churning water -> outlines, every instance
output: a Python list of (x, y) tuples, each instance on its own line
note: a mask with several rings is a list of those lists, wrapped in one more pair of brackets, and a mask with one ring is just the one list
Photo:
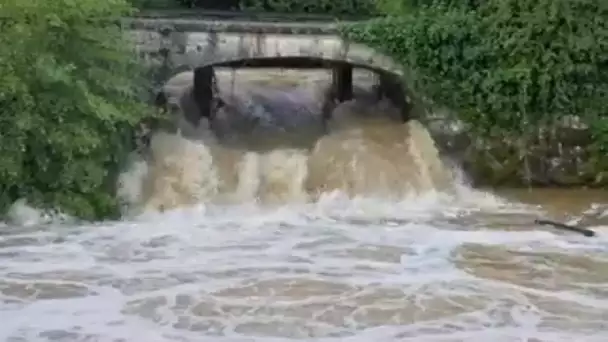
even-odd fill
[[(415, 121), (402, 125), (372, 112), (381, 110), (357, 101), (337, 107), (329, 132), (315, 137), (312, 127), (299, 145), (285, 142), (291, 134), (288, 125), (274, 124), (274, 129), (260, 129), (263, 118), (243, 134), (227, 134), (240, 130), (224, 122), (219, 138), (204, 127), (195, 140), (168, 133), (154, 135), (147, 157), (135, 158), (121, 178), (119, 194), (126, 204), (123, 221), (80, 224), (58, 221), (45, 222), (38, 212), (20, 203), (12, 211), (13, 222), (0, 225), (0, 339), (4, 341), (294, 341), (608, 341), (608, 240), (602, 230), (608, 220), (608, 196), (603, 192), (579, 199), (580, 192), (551, 193), (537, 203), (526, 203), (467, 187), (441, 159), (425, 126)], [(535, 217), (551, 214), (597, 227), (599, 237), (591, 239), (534, 226)], [(559, 195), (571, 199), (570, 205), (553, 205)], [(269, 119), (281, 121), (270, 105), (265, 106)], [(273, 109), (285, 109), (286, 99)]]

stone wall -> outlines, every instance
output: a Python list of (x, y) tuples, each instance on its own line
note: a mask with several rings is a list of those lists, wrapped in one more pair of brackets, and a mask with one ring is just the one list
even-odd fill
[(508, 136), (501, 132), (497, 132), (491, 136), (482, 138), (471, 128), (456, 120), (448, 118), (444, 115), (438, 115), (428, 121), (427, 125), (444, 155), (461, 167), (471, 182), (477, 186), (510, 187), (528, 186), (541, 187), (608, 187), (608, 156), (595, 149), (589, 127), (574, 116), (565, 116), (562, 121), (553, 123), (528, 135)]

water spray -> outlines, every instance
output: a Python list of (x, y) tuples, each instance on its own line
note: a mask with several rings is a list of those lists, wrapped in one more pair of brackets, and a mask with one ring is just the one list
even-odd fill
[(548, 220), (541, 219), (537, 219), (534, 221), (536, 224), (543, 225), (549, 225), (554, 227), (560, 229), (576, 232), (580, 233), (587, 237), (591, 237), (595, 236), (595, 231), (588, 229), (575, 226), (559, 222)]

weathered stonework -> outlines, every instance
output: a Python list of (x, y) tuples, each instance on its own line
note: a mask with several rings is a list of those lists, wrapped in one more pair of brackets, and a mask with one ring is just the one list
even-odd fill
[(197, 67), (224, 62), (264, 57), (315, 57), (333, 61), (350, 63), (356, 66), (394, 74), (401, 74), (401, 67), (390, 58), (364, 45), (346, 42), (339, 37), (335, 24), (319, 23), (264, 23), (227, 21), (229, 22), (176, 19), (133, 19), (131, 35), (139, 53), (154, 56), (166, 54), (175, 71), (191, 70)]
[(595, 188), (608, 186), (608, 157), (595, 149), (589, 126), (577, 124), (571, 120), (556, 123), (537, 133), (528, 137), (518, 136), (508, 136), (499, 132), (491, 136), (482, 137), (472, 128), (452, 119), (438, 117), (434, 120), (426, 123), (443, 154), (461, 166), (475, 186), (510, 187), (530, 186), (539, 187), (588, 187)]

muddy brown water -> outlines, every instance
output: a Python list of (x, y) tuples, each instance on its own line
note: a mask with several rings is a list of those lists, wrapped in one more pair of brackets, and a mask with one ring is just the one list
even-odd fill
[[(552, 189), (473, 189), (441, 161), (426, 129), (415, 123), (404, 126), (351, 114), (359, 105), (344, 108), (334, 132), (305, 147), (253, 148), (226, 146), (204, 134), (197, 143), (166, 133), (153, 138), (153, 160), (135, 160), (121, 180), (119, 194), (126, 200), (125, 217), (118, 221), (85, 224), (41, 217), (40, 212), (21, 203), (14, 205), (10, 222), (0, 224), (0, 340), (7, 341), (511, 341), (608, 341), (608, 193), (604, 191)], [(535, 218), (550, 218), (594, 228), (598, 234), (594, 239), (533, 224)]]

